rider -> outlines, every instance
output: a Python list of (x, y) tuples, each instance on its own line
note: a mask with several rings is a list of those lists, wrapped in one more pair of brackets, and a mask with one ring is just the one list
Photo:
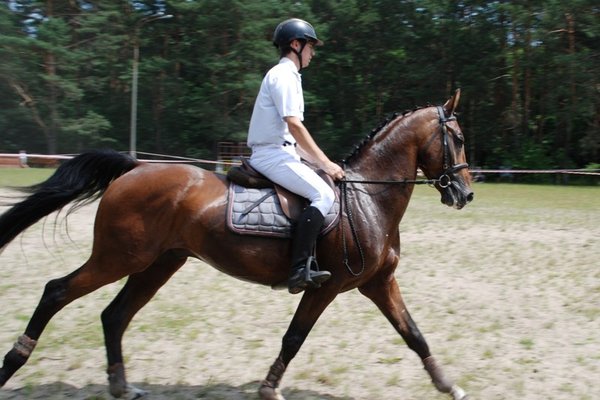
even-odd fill
[(319, 271), (312, 255), (317, 237), (323, 224), (324, 217), (332, 207), (335, 197), (333, 190), (309, 167), (301, 162), (301, 158), (316, 166), (335, 179), (344, 178), (344, 172), (338, 164), (332, 162), (317, 145), (303, 123), (304, 103), (300, 71), (304, 68), (308, 67), (315, 52), (314, 47), (322, 44), (311, 24), (300, 19), (289, 19), (282, 22), (276, 27), (273, 38), (273, 43), (280, 53), (280, 61), (265, 75), (256, 99), (250, 123), (247, 144), (252, 150), (250, 164), (259, 172), (281, 186), (308, 199), (311, 203), (302, 213), (294, 230), (292, 242), (292, 270), (288, 283), (288, 291), (293, 294), (299, 293), (308, 287), (318, 287), (332, 275), (327, 271)]

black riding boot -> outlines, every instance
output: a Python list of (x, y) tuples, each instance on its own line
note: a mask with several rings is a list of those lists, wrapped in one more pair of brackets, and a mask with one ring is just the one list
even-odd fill
[(294, 233), (292, 244), (292, 273), (288, 281), (288, 289), (290, 293), (295, 294), (300, 293), (308, 287), (317, 288), (324, 282), (331, 277), (331, 273), (327, 271), (319, 271), (313, 253), (314, 247), (319, 233), (324, 221), (324, 217), (318, 209), (310, 205), (304, 210), (297, 223)]

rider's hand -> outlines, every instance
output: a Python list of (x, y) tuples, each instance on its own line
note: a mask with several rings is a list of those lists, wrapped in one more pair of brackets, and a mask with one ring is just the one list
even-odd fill
[(341, 180), (345, 175), (344, 170), (337, 164), (330, 161), (329, 161), (323, 166), (322, 167), (323, 171), (333, 178), (335, 180)]

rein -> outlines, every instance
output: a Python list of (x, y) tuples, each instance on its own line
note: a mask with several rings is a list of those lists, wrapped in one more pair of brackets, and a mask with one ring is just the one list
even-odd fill
[(401, 180), (354, 180), (344, 179), (340, 181), (340, 186), (346, 186), (347, 183), (351, 183), (374, 184), (433, 184), (437, 183), (441, 181), (441, 179), (432, 179), (410, 180), (405, 180), (407, 179)]
[(453, 114), (446, 118), (443, 106), (437, 106), (438, 119), (442, 134), (443, 162), (443, 166), (444, 172), (437, 178), (433, 179), (371, 180), (362, 180), (342, 179), (339, 184), (341, 192), (340, 211), (342, 218), (345, 209), (352, 236), (361, 259), (360, 270), (356, 273), (349, 264), (349, 254), (343, 222), (341, 225), (341, 231), (343, 250), (343, 263), (350, 274), (356, 277), (360, 276), (365, 270), (365, 256), (354, 224), (353, 213), (348, 200), (348, 183), (393, 185), (398, 184), (426, 184), (433, 185), (437, 184), (444, 189), (449, 187), (456, 178), (455, 173), (468, 167), (467, 163), (454, 164), (454, 158), (450, 150), (447, 122), (456, 120), (456, 116)]

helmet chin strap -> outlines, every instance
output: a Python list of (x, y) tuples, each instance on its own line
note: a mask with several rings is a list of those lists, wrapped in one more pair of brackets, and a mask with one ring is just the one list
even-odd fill
[(296, 55), (298, 59), (299, 63), (299, 67), (298, 71), (300, 72), (303, 68), (302, 53), (304, 49), (307, 44), (307, 41), (299, 41), (301, 44), (300, 50), (297, 50), (292, 47), (291, 48), (292, 50)]

